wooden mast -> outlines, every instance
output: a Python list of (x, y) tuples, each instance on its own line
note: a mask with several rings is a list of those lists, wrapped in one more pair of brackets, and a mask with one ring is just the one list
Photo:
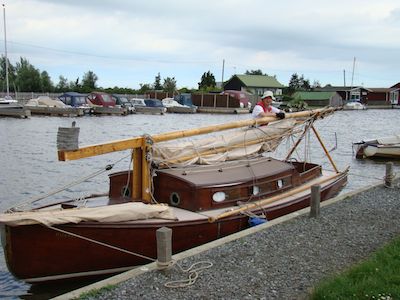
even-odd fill
[[(141, 148), (143, 144), (143, 137), (135, 137), (126, 139), (114, 141), (106, 143), (82, 147), (76, 150), (58, 150), (58, 157), (60, 161), (74, 160), (89, 157), (95, 156), (118, 151), (122, 151), (137, 148)], [(185, 130), (153, 135), (151, 136), (151, 140), (156, 143), (181, 138), (204, 134), (242, 127), (265, 124), (277, 120), (277, 117), (265, 117), (255, 120), (251, 119), (210, 126), (194, 129)], [(327, 114), (333, 112), (334, 108), (320, 109), (286, 114), (286, 118), (296, 118), (317, 116)]]

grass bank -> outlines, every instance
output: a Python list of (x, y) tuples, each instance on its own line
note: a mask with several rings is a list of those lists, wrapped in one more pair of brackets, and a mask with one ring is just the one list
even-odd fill
[(400, 238), (397, 238), (376, 252), (367, 260), (353, 267), (341, 274), (327, 279), (318, 284), (314, 289), (310, 298), (314, 300), (321, 299), (400, 299)]

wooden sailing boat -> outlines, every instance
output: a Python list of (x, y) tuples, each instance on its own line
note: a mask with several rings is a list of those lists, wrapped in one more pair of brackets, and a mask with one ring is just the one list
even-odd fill
[[(84, 203), (72, 200), (22, 211), (20, 206), (0, 215), (3, 246), (9, 271), (17, 277), (31, 283), (75, 278), (120, 272), (156, 259), (156, 230), (164, 226), (172, 229), (172, 252), (177, 253), (239, 231), (249, 227), (249, 220), (254, 216), (272, 219), (308, 206), (310, 199), (310, 189), (312, 185), (321, 185), (321, 200), (328, 199), (337, 193), (347, 182), (347, 171), (339, 172), (325, 148), (323, 148), (336, 171), (326, 171), (316, 164), (289, 160), (294, 150), (309, 129), (313, 130), (323, 145), (313, 125), (313, 121), (333, 110), (318, 110), (289, 114), (285, 120), (278, 121), (273, 117), (267, 117), (257, 120), (247, 120), (201, 128), (133, 138), (69, 150), (59, 150), (59, 160), (73, 160), (132, 148), (132, 170), (111, 174), (108, 196), (85, 199)], [(284, 161), (258, 155), (266, 149), (272, 151), (283, 137), (294, 134), (301, 135)], [(231, 134), (225, 133), (223, 139), (217, 140), (208, 139), (191, 142), (197, 146), (196, 151), (187, 151), (186, 145), (173, 149), (179, 138), (227, 130), (236, 128), (245, 128)], [(268, 126), (249, 127), (263, 125), (269, 122)]]

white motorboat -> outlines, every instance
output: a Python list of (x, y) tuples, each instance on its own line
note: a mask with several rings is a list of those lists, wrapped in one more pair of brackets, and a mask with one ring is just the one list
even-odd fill
[(360, 102), (354, 101), (346, 103), (343, 107), (344, 110), (365, 110), (366, 108), (366, 106)]
[(369, 140), (357, 142), (352, 145), (356, 147), (356, 158), (372, 158), (376, 157), (385, 158), (396, 158), (396, 159), (400, 158), (400, 134), (397, 135)]
[(5, 96), (4, 98), (0, 98), (0, 109), (22, 109), (23, 107), (24, 106), (20, 105), (18, 101), (13, 99), (9, 96)]
[(173, 98), (165, 98), (162, 100), (162, 104), (167, 108), (167, 112), (176, 113), (194, 113), (197, 111), (197, 107), (195, 106), (182, 105)]

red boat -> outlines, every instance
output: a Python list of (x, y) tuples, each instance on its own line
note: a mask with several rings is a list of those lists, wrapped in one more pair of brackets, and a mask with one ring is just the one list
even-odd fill
[[(12, 210), (1, 215), (3, 248), (9, 270), (14, 276), (30, 283), (92, 276), (121, 272), (157, 259), (156, 230), (164, 226), (172, 229), (172, 252), (177, 253), (239, 231), (249, 227), (249, 220), (255, 216), (270, 220), (308, 206), (310, 201), (310, 188), (314, 185), (321, 185), (321, 201), (336, 195), (347, 182), (347, 171), (339, 172), (332, 161), (335, 171), (325, 171), (317, 164), (290, 160), (291, 150), (285, 161), (247, 153), (245, 159), (237, 159), (233, 153), (226, 155), (223, 162), (208, 166), (186, 165), (188, 161), (199, 161), (202, 156), (218, 155), (234, 150), (235, 139), (227, 146), (221, 147), (205, 150), (199, 148), (195, 151), (199, 157), (193, 158), (193, 154), (183, 151), (180, 156), (173, 152), (172, 156), (164, 155), (168, 150), (157, 148), (155, 144), (180, 137), (251, 125), (256, 123), (253, 119), (233, 123), (171, 133), (135, 138), (71, 150), (59, 150), (60, 160), (75, 159), (133, 148), (133, 170), (110, 174), (110, 186), (108, 196), (85, 199), (84, 207), (79, 201), (69, 200), (25, 211)], [(320, 110), (287, 115), (287, 119), (294, 118), (298, 124), (300, 117), (307, 125), (300, 135), (299, 142), (314, 120), (327, 112)], [(281, 121), (255, 130), (270, 133), (261, 139), (271, 147), (271, 132), (280, 129), (279, 135), (294, 132), (279, 125)], [(270, 122), (275, 119), (267, 117), (257, 124)], [(245, 146), (254, 146), (255, 142), (246, 141)], [(173, 168), (165, 168), (173, 162), (177, 165)], [(225, 161), (228, 156), (235, 159)]]

